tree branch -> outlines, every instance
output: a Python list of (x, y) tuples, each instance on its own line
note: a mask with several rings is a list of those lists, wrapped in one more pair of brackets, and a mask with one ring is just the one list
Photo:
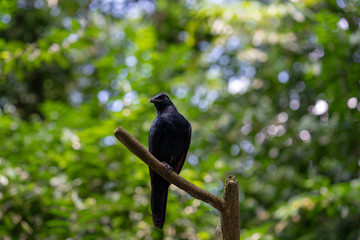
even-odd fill
[(131, 135), (122, 127), (119, 127), (115, 130), (114, 134), (118, 140), (124, 144), (128, 149), (143, 161), (152, 169), (168, 181), (186, 192), (190, 195), (209, 204), (221, 212), (221, 227), (223, 239), (228, 240), (239, 240), (240, 238), (239, 218), (238, 193), (237, 181), (234, 176), (230, 176), (226, 182), (223, 198), (217, 196), (209, 192), (198, 187), (192, 183), (186, 180), (173, 171), (169, 170), (165, 165), (158, 160), (135, 138)]
[(190, 195), (209, 204), (215, 208), (220, 211), (223, 209), (224, 201), (219, 197), (213, 194), (198, 187), (192, 183), (179, 176), (176, 172), (172, 171), (165, 167), (163, 163), (156, 159), (148, 150), (144, 148), (138, 140), (131, 135), (123, 128), (119, 126), (114, 133), (117, 139), (121, 142), (132, 152), (147, 164), (151, 168), (169, 182), (173, 184), (186, 192)]
[(234, 176), (230, 176), (226, 181), (226, 182), (223, 194), (224, 204), (224, 209), (221, 213), (221, 225), (223, 234), (225, 239), (240, 239), (240, 231), (233, 231), (233, 229), (240, 229), (240, 218), (239, 203), (238, 182)]

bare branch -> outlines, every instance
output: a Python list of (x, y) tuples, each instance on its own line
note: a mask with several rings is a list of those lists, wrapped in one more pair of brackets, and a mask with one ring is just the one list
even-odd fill
[(209, 192), (198, 187), (192, 183), (186, 180), (173, 171), (169, 170), (158, 160), (135, 138), (131, 135), (122, 127), (118, 127), (114, 133), (117, 139), (121, 142), (133, 153), (137, 156), (156, 172), (169, 182), (173, 184), (186, 192), (190, 195), (211, 205), (219, 211), (223, 211), (224, 205), (224, 200), (221, 198)]
[(162, 163), (158, 160), (135, 138), (131, 135), (123, 128), (119, 126), (114, 133), (117, 139), (121, 142), (133, 153), (146, 163), (151, 168), (169, 182), (175, 185), (195, 198), (196, 198), (211, 205), (219, 211), (221, 215), (221, 226), (217, 227), (216, 232), (216, 239), (233, 240), (240, 240), (240, 214), (239, 207), (238, 186), (238, 182), (234, 176), (230, 176), (226, 181), (223, 195), (223, 199), (207, 191), (200, 188), (181, 177), (175, 172), (170, 170)]
[(234, 176), (229, 176), (226, 181), (223, 195), (224, 203), (224, 208), (221, 212), (221, 226), (223, 234), (224, 239), (229, 240), (236, 240), (240, 239), (240, 220), (239, 199), (238, 186), (238, 182)]

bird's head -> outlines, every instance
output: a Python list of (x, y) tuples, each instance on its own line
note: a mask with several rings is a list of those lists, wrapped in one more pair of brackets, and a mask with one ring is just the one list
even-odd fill
[(173, 106), (173, 104), (170, 99), (166, 94), (161, 93), (159, 94), (158, 94), (152, 98), (150, 100), (151, 103), (153, 103), (158, 111), (162, 111), (164, 109), (169, 106)]

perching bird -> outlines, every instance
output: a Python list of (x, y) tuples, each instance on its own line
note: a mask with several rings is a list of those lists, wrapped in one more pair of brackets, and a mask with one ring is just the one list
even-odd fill
[[(163, 94), (158, 94), (149, 101), (154, 104), (157, 111), (157, 116), (151, 126), (149, 134), (149, 150), (152, 155), (162, 162), (169, 165), (175, 172), (179, 174), (183, 166), (189, 147), (191, 139), (191, 125), (177, 110), (167, 95)], [(155, 227), (162, 229), (165, 221), (166, 205), (167, 203), (168, 189), (171, 184), (164, 179), (150, 168), (149, 168), (151, 183), (151, 206), (153, 223)]]

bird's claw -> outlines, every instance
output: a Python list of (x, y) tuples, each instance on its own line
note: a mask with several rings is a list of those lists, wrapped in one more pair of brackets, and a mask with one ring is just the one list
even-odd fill
[(170, 170), (173, 171), (173, 169), (167, 162), (163, 161), (162, 163), (163, 163), (165, 168), (167, 169), (167, 173), (169, 174)]

